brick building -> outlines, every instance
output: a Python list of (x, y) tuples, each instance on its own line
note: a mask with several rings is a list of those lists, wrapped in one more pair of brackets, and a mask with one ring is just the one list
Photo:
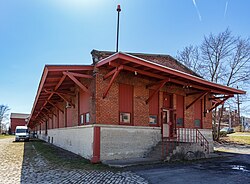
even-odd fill
[(14, 134), (15, 132), (16, 126), (23, 126), (27, 125), (29, 116), (30, 116), (30, 114), (16, 113), (11, 113), (10, 118), (10, 122), (11, 134)]
[(161, 141), (176, 142), (202, 143), (206, 151), (213, 151), (212, 133), (212, 118), (211, 111), (216, 107), (224, 102), (235, 94), (243, 94), (243, 91), (207, 81), (168, 55), (120, 53), (92, 50), (93, 65), (46, 65), (43, 72), (31, 114), (28, 126), (33, 129), (38, 131), (39, 138), (80, 155), (94, 162), (117, 159), (141, 157)]

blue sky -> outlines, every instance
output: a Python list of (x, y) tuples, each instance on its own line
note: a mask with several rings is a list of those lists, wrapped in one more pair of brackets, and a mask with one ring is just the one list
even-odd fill
[(121, 4), (120, 35), (120, 44), (119, 49), (123, 51), (152, 53), (162, 53), (176, 56), (177, 51), (190, 44), (197, 45), (201, 43), (203, 36), (211, 33), (217, 33), (223, 31), (228, 27), (235, 35), (239, 35), (243, 37), (249, 37), (250, 23), (249, 25), (250, 11), (250, 1), (246, 0), (143, 0), (0, 0), (0, 104), (8, 104), (12, 112), (30, 113), (34, 100), (43, 69), (45, 64), (91, 64), (91, 57), (90, 53), (92, 49), (107, 50), (115, 51), (116, 35), (116, 27), (117, 15), (116, 8), (117, 4)]

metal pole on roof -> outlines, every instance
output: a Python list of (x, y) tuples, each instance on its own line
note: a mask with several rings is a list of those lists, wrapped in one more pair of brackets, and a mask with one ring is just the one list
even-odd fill
[(118, 48), (119, 38), (119, 20), (121, 9), (119, 4), (117, 7), (118, 16), (117, 23), (117, 37), (116, 48), (116, 52), (118, 52)]

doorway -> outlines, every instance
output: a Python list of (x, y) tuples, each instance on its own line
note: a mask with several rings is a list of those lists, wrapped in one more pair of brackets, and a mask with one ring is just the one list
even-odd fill
[(162, 110), (162, 134), (163, 138), (168, 138), (166, 137), (170, 138), (174, 137), (174, 123), (173, 110), (163, 109)]

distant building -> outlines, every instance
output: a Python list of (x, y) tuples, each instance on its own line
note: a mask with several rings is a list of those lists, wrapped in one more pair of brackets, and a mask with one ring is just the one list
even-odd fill
[(15, 113), (11, 113), (10, 118), (10, 122), (11, 134), (14, 134), (15, 132), (16, 125), (17, 126), (22, 126), (27, 125), (28, 119), (30, 115), (31, 114)]
[[(228, 108), (223, 108), (223, 115), (221, 119), (221, 127), (238, 127), (240, 125), (239, 122), (239, 115), (237, 111), (238, 110), (232, 110)], [(216, 122), (219, 122), (221, 110), (222, 110), (220, 107), (217, 111), (216, 116)]]
[(249, 117), (245, 117), (243, 116), (242, 115), (241, 120), (243, 131), (250, 131), (250, 118)]

